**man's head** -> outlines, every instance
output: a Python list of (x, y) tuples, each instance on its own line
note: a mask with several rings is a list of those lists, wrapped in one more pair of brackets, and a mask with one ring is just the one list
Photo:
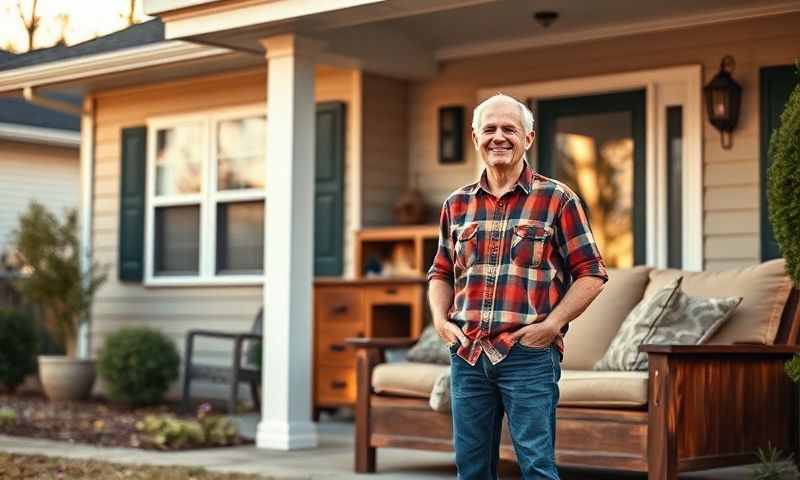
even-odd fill
[(512, 97), (502, 94), (497, 94), (484, 101), (476, 107), (473, 114), (472, 133), (474, 145), (487, 167), (507, 168), (512, 167), (522, 160), (527, 149), (532, 145), (535, 134), (533, 130), (533, 115), (526, 106)]

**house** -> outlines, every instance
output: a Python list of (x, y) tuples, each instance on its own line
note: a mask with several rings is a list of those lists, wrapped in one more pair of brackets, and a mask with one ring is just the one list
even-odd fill
[[(259, 427), (258, 445), (285, 449), (315, 446), (316, 430), (311, 418), (313, 270), (349, 277), (355, 275), (355, 232), (362, 227), (391, 224), (394, 200), (414, 186), (435, 210), (450, 190), (474, 180), (482, 168), (470, 146), (469, 112), (481, 100), (501, 90), (530, 103), (536, 112), (539, 139), (529, 161), (542, 171), (572, 181), (580, 189), (611, 265), (642, 263), (697, 269), (721, 269), (755, 263), (776, 255), (766, 222), (765, 189), (766, 141), (794, 79), (790, 66), (800, 54), (800, 1), (620, 2), (547, 2), (557, 19), (526, 1), (450, 0), (407, 2), (396, 0), (145, 0), (146, 13), (158, 19), (67, 49), (59, 58), (29, 58), (0, 70), (0, 94), (19, 94), (26, 86), (42, 93), (72, 92), (84, 95), (81, 144), (84, 226), (83, 248), (97, 260), (112, 265), (111, 280), (99, 293), (92, 313), (95, 348), (108, 333), (124, 325), (155, 325), (180, 340), (187, 329), (200, 326), (246, 329), (262, 302), (266, 307), (264, 416)], [(703, 88), (718, 72), (726, 54), (735, 60), (734, 78), (742, 87), (740, 119), (726, 148), (703, 106)], [(332, 248), (314, 256), (315, 242)], [(205, 355), (223, 355), (210, 347)]]
[[(50, 210), (60, 214), (67, 208), (77, 208), (79, 203), (80, 178), (79, 163), (80, 126), (79, 117), (68, 112), (76, 109), (81, 100), (70, 95), (52, 99), (34, 98), (35, 104), (22, 99), (0, 97), (0, 206), (0, 257), (7, 250), (10, 234), (17, 225), (19, 216), (34, 199), (47, 206)], [(7, 275), (0, 261), (0, 305), (12, 306), (19, 303), (18, 295), (10, 286)], [(0, 67), (15, 60), (16, 55), (0, 50)], [(54, 105), (64, 111), (53, 110)]]

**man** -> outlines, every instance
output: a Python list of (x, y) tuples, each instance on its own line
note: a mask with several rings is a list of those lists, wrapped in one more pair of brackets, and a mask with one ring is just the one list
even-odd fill
[(442, 206), (439, 248), (429, 274), (429, 298), (435, 327), (441, 338), (451, 346), (451, 392), (455, 455), (460, 480), (496, 479), (502, 417), (506, 413), (513, 443), (524, 479), (559, 479), (555, 463), (555, 410), (559, 396), (560, 363), (567, 324), (580, 314), (601, 291), (608, 276), (578, 196), (563, 184), (533, 172), (525, 160), (525, 152), (534, 142), (533, 117), (525, 105), (506, 95), (498, 94), (480, 104), (474, 111), (472, 127), (473, 144), (486, 167), (479, 181), (453, 192)]

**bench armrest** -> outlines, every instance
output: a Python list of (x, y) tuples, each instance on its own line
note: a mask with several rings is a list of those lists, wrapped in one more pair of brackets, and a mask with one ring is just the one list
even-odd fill
[(406, 337), (350, 337), (345, 339), (345, 343), (352, 347), (359, 349), (369, 348), (382, 350), (392, 348), (406, 348), (412, 346), (417, 340), (416, 338)]
[(196, 336), (229, 339), (235, 340), (239, 339), (262, 340), (262, 335), (245, 332), (236, 333), (211, 330), (192, 330), (187, 333), (187, 336), (194, 337)]
[(659, 353), (674, 355), (706, 355), (710, 354), (717, 355), (750, 355), (754, 354), (763, 355), (776, 355), (783, 356), (800, 353), (800, 346), (788, 345), (771, 345), (749, 344), (721, 345), (712, 345), (708, 344), (700, 345), (664, 345), (646, 344), (640, 346), (639, 350), (648, 354)]

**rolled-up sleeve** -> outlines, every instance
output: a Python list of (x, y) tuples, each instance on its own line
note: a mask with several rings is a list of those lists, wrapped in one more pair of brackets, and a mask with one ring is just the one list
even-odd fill
[(453, 263), (453, 248), (452, 241), (450, 237), (450, 218), (448, 204), (446, 201), (442, 208), (440, 218), (440, 228), (438, 246), (437, 251), (432, 264), (428, 272), (427, 277), (429, 282), (434, 279), (442, 280), (452, 285), (454, 280)]
[(595, 276), (607, 281), (608, 275), (607, 270), (592, 233), (587, 216), (577, 196), (571, 196), (563, 205), (558, 216), (557, 240), (560, 253), (564, 261), (565, 268), (571, 275), (573, 281), (584, 276)]

